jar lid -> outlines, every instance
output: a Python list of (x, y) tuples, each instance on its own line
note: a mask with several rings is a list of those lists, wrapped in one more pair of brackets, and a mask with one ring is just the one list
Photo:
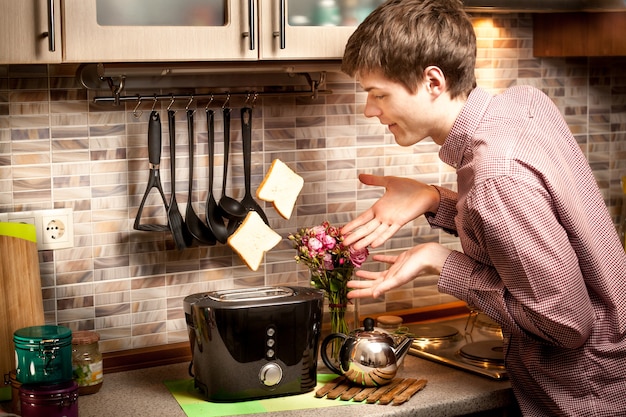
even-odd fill
[(73, 345), (90, 344), (94, 343), (99, 341), (100, 337), (98, 333), (91, 331), (77, 331), (73, 333), (72, 342)]
[(388, 315), (385, 315), (377, 317), (377, 321), (379, 324), (388, 325), (398, 325), (402, 324), (403, 320), (402, 318), (398, 316)]
[(77, 392), (79, 387), (76, 381), (72, 380), (58, 383), (48, 383), (26, 384), (22, 384), (20, 387), (20, 396), (23, 398), (28, 398), (32, 401), (34, 399), (38, 399), (46, 402), (55, 400), (63, 397), (63, 394), (74, 392)]
[(43, 340), (46, 341), (62, 340), (71, 338), (72, 334), (72, 330), (64, 326), (46, 325), (40, 326), (32, 326), (19, 329), (14, 332), (14, 340), (17, 344), (18, 342), (27, 343), (37, 343), (37, 344)]

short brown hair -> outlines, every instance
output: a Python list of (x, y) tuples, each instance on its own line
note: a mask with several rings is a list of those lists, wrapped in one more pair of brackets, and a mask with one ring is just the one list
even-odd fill
[(440, 67), (446, 78), (451, 98), (461, 95), (467, 96), (475, 86), (476, 38), (472, 24), (460, 0), (389, 0), (372, 12), (355, 31), (348, 41), (344, 54), (341, 70), (350, 76), (381, 70), (386, 78), (402, 84), (411, 92), (415, 92), (422, 77), (423, 70), (430, 65)]

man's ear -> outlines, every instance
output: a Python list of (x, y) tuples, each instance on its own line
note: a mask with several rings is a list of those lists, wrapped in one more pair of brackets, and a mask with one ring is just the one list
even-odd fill
[(435, 66), (430, 66), (424, 69), (424, 79), (426, 90), (429, 94), (440, 95), (444, 93), (447, 89), (446, 79), (444, 73), (439, 67)]

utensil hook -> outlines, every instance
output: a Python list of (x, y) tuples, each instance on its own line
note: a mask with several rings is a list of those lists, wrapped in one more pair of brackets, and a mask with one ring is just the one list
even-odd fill
[(151, 111), (155, 111), (156, 105), (158, 101), (158, 99), (156, 95), (156, 93), (153, 98), (153, 103)]
[(223, 110), (228, 107), (230, 100), (231, 94), (229, 93), (227, 93), (227, 97), (223, 105), (222, 106), (222, 110)]
[(258, 96), (258, 94), (259, 93), (255, 92), (252, 100), (251, 107), (253, 108), (255, 107)]
[(175, 101), (175, 99), (173, 95), (172, 93), (170, 103), (168, 104), (167, 111), (171, 111), (170, 110)]
[(137, 95), (137, 103), (135, 107), (132, 112), (133, 116), (137, 119), (139, 119), (143, 113), (143, 111), (141, 110), (139, 110), (142, 100), (140, 95)]
[(211, 94), (210, 99), (205, 108), (205, 111), (208, 111), (209, 110), (209, 106), (211, 105), (214, 100), (214, 96), (215, 95)]

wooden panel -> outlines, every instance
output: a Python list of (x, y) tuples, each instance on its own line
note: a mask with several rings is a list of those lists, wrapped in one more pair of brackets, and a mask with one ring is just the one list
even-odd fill
[(20, 328), (44, 324), (44, 316), (39, 262), (36, 241), (15, 236), (19, 234), (28, 234), (35, 235), (34, 227), (30, 225), (0, 223), (0, 350), (0, 375), (4, 375), (15, 369), (15, 349), (13, 341), (13, 333)]
[(626, 55), (626, 37), (623, 32), (626, 25), (626, 12), (593, 12), (581, 13), (557, 13), (535, 14), (533, 18), (534, 22), (533, 36), (534, 50), (534, 57), (569, 57), (592, 56), (621, 56)]
[(43, 33), (48, 32), (48, 16), (47, 1), (43, 0), (16, 1), (12, 0), (0, 0), (0, 64), (19, 63), (23, 64), (38, 63), (56, 63), (61, 62), (61, 17), (60, 0), (55, 0), (55, 20), (56, 47), (54, 52), (48, 51), (48, 38), (43, 36)]

